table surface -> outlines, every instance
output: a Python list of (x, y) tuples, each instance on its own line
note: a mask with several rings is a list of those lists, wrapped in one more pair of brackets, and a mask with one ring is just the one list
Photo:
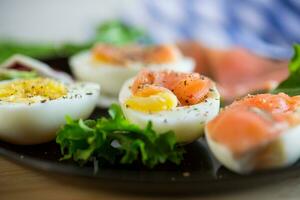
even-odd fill
[[(0, 157), (0, 200), (26, 199), (37, 200), (58, 199), (62, 199), (66, 200), (70, 199), (74, 200), (85, 199), (109, 199), (107, 200), (128, 199), (133, 200), (154, 199), (154, 197), (129, 193), (121, 193), (117, 191), (105, 190), (98, 184), (82, 178), (57, 175), (44, 172), (25, 167)], [(299, 176), (286, 180), (280, 181), (276, 183), (245, 190), (228, 193), (210, 195), (184, 196), (184, 200), (189, 199), (233, 200), (238, 199), (248, 200), (247, 199), (279, 200), (284, 199), (300, 199), (300, 173)], [(182, 199), (183, 196), (155, 196), (159, 199)]]

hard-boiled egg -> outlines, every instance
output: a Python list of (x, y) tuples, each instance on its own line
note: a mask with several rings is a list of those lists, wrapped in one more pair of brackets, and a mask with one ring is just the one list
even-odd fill
[(290, 97), (284, 94), (273, 95), (269, 94), (260, 94), (262, 95), (249, 96), (244, 99), (238, 101), (226, 108), (215, 118), (208, 123), (205, 129), (207, 142), (212, 152), (219, 161), (227, 168), (238, 173), (244, 174), (252, 171), (265, 169), (278, 168), (291, 165), (299, 159), (300, 155), (300, 113), (299, 106), (300, 104), (299, 97)]
[[(186, 88), (180, 88), (188, 92), (189, 85), (187, 81), (171, 80), (168, 84), (173, 84), (173, 89), (171, 89), (166, 85), (163, 87), (157, 87), (158, 83), (143, 86), (142, 94), (139, 94), (139, 90), (134, 94), (132, 90), (139, 77), (144, 80), (145, 76), (141, 78), (142, 71), (138, 76), (127, 81), (126, 81), (121, 90), (119, 96), (119, 102), (126, 118), (133, 123), (137, 124), (142, 127), (146, 127), (147, 123), (151, 121), (155, 131), (161, 133), (172, 130), (175, 134), (176, 138), (179, 143), (188, 143), (194, 141), (202, 135), (205, 123), (217, 115), (220, 104), (220, 96), (213, 82), (209, 80), (210, 84), (206, 94), (204, 92), (202, 97), (198, 96), (200, 100), (198, 102), (191, 105), (183, 105), (180, 101), (180, 97), (175, 95), (183, 95), (185, 94), (176, 93), (176, 88), (182, 83), (186, 83)], [(170, 76), (174, 78), (178, 75), (178, 78), (182, 73), (172, 72), (166, 72), (166, 76)], [(159, 76), (161, 78), (165, 76), (163, 72), (149, 72)], [(194, 91), (194, 95), (199, 94), (199, 91)], [(188, 74), (184, 74), (188, 77), (191, 76)], [(159, 81), (164, 82), (164, 78)], [(154, 89), (153, 89), (149, 86), (154, 86)], [(152, 89), (148, 91), (148, 87)]]
[(108, 107), (113, 102), (117, 102), (117, 98), (120, 90), (124, 82), (138, 73), (142, 68), (150, 68), (155, 70), (169, 69), (186, 72), (192, 72), (194, 69), (194, 62), (191, 58), (183, 57), (177, 48), (171, 45), (165, 45), (149, 47), (132, 46), (120, 47), (105, 45), (98, 45), (93, 50), (82, 52), (73, 56), (70, 60), (71, 71), (78, 80), (95, 82), (101, 85), (102, 94), (99, 100), (99, 105), (103, 107)]
[(52, 79), (38, 78), (33, 79), (5, 81), (0, 82), (0, 139), (15, 144), (37, 144), (50, 141), (55, 138), (55, 133), (65, 122), (65, 118), (67, 115), (75, 119), (85, 119), (91, 114), (95, 107), (97, 99), (99, 95), (99, 87), (97, 84), (89, 83), (72, 83), (68, 84), (56, 81)]

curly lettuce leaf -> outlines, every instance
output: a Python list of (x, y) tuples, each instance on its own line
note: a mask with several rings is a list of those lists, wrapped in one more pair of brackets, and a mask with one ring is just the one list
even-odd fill
[(67, 123), (57, 132), (56, 142), (60, 145), (63, 156), (63, 159), (72, 159), (82, 164), (95, 159), (107, 161), (112, 164), (131, 164), (137, 161), (150, 168), (162, 163), (169, 161), (179, 165), (182, 160), (184, 151), (182, 147), (177, 146), (175, 135), (172, 131), (160, 134), (156, 133), (152, 128), (151, 122), (149, 122), (146, 128), (142, 129), (138, 126), (126, 120), (119, 106), (114, 103), (109, 110), (109, 117), (107, 118), (103, 117), (97, 120), (74, 120), (69, 117), (66, 118)]
[(287, 94), (291, 96), (300, 95), (300, 46), (299, 44), (295, 44), (297, 45), (294, 45), (294, 54), (289, 64), (289, 77), (284, 81), (279, 84), (271, 93), (276, 94), (282, 92)]

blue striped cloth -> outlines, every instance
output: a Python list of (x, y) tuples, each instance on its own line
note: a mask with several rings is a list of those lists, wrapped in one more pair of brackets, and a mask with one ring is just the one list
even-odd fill
[(150, 34), (156, 42), (171, 42), (183, 40), (196, 40), (209, 47), (222, 48), (226, 48), (234, 46), (238, 46), (246, 48), (255, 53), (266, 57), (283, 59), (288, 58), (292, 55), (292, 43), (300, 43), (300, 0), (144, 0), (137, 3), (140, 5), (135, 5), (135, 10), (125, 14), (123, 18), (128, 23), (144, 27)]

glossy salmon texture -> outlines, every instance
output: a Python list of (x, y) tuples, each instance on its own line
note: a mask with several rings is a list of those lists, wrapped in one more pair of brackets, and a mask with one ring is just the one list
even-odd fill
[(215, 118), (207, 124), (207, 131), (212, 140), (220, 144), (224, 145), (234, 153), (232, 154), (239, 157), (269, 143), (275, 139), (287, 129), (300, 123), (299, 114), (294, 114), (300, 104), (300, 96), (292, 97), (282, 93), (281, 93), (276, 95), (270, 94), (250, 95), (241, 100), (235, 102), (226, 108)]
[(92, 50), (92, 56), (95, 61), (99, 61), (107, 63), (116, 64), (124, 66), (128, 66), (132, 62), (141, 62), (147, 64), (160, 64), (167, 63), (175, 61), (178, 57), (178, 50), (174, 46), (170, 45), (166, 45), (146, 46), (148, 47), (135, 45), (121, 46), (122, 47), (105, 44), (97, 44)]
[(163, 91), (163, 89), (167, 89), (174, 93), (179, 101), (181, 106), (185, 106), (192, 105), (199, 103), (205, 98), (209, 91), (212, 85), (211, 81), (207, 78), (197, 73), (182, 73), (171, 71), (162, 71), (158, 72), (156, 71), (142, 70), (135, 79), (131, 89), (133, 95), (140, 96), (146, 96), (152, 94), (158, 93), (159, 91)]
[(257, 55), (246, 49), (242, 48), (234, 47), (226, 49), (212, 49), (195, 42), (181, 42), (179, 46), (184, 55), (195, 58), (196, 64), (196, 72), (198, 72), (213, 79), (216, 83), (223, 99), (226, 103), (230, 103), (235, 99), (257, 91), (268, 91), (274, 88), (279, 83), (288, 77), (288, 59), (279, 60), (267, 58), (262, 56)]

